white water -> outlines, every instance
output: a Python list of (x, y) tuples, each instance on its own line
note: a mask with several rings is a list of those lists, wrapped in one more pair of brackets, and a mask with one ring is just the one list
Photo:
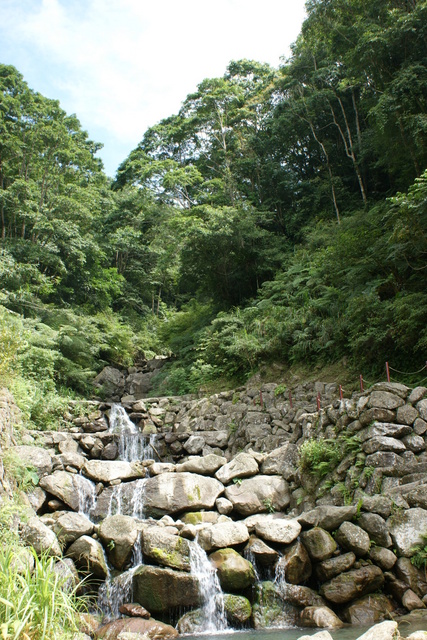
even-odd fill
[(79, 507), (78, 512), (86, 517), (91, 521), (91, 516), (94, 509), (96, 505), (96, 494), (95, 485), (92, 481), (82, 475), (79, 477), (79, 481), (77, 485), (78, 489)]
[(132, 517), (140, 519), (145, 519), (144, 508), (145, 489), (146, 479), (141, 479), (137, 480), (136, 487), (132, 498), (132, 502), (133, 510)]
[(117, 404), (113, 404), (111, 408), (109, 419), (110, 431), (111, 432), (119, 435), (119, 459), (130, 462), (150, 459), (155, 458), (155, 452), (153, 447), (155, 447), (156, 434), (152, 434), (148, 436), (141, 434), (138, 428), (132, 421), (123, 407)]
[(202, 604), (201, 608), (202, 614), (202, 622), (200, 633), (218, 633), (227, 629), (223, 594), (216, 571), (210, 562), (205, 551), (200, 546), (196, 541), (190, 543), (190, 560), (191, 574), (196, 577), (199, 583), (199, 592)]

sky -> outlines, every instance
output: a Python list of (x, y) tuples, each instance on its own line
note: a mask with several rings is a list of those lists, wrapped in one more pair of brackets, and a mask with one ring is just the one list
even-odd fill
[(66, 113), (75, 113), (91, 139), (105, 144), (98, 154), (102, 159), (107, 174), (113, 177), (119, 165), (138, 144), (147, 128), (178, 111), (186, 96), (195, 91), (202, 79), (223, 76), (230, 61), (246, 58), (279, 66), (282, 58), (290, 55), (290, 45), (297, 39), (305, 14), (303, 0), (0, 0), (0, 63), (13, 65), (20, 71), (31, 88), (49, 98), (58, 99)]

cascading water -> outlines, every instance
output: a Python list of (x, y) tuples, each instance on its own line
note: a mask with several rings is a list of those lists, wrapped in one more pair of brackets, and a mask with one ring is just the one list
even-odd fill
[(141, 434), (138, 428), (132, 421), (123, 407), (118, 404), (112, 404), (109, 418), (110, 432), (114, 433), (119, 435), (119, 459), (130, 462), (146, 460), (151, 458), (155, 458), (155, 443), (156, 435), (152, 434), (148, 436)]
[(141, 479), (137, 481), (135, 490), (133, 494), (132, 500), (132, 504), (133, 510), (132, 517), (140, 519), (144, 519), (145, 516), (144, 511), (144, 505), (145, 489), (146, 479)]
[(195, 576), (199, 583), (199, 589), (202, 605), (201, 607), (202, 617), (200, 633), (214, 633), (225, 631), (227, 627), (224, 604), (224, 598), (216, 571), (210, 562), (205, 551), (200, 546), (196, 541), (190, 542), (190, 562), (191, 574)]
[(78, 489), (79, 507), (78, 513), (87, 517), (90, 521), (91, 519), (92, 513), (96, 505), (96, 494), (95, 485), (92, 481), (82, 475), (79, 477), (79, 481), (77, 485)]

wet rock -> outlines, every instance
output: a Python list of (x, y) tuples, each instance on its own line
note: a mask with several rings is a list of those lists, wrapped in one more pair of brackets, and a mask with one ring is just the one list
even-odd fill
[(389, 599), (385, 595), (377, 594), (370, 594), (354, 601), (349, 606), (344, 609), (342, 614), (345, 621), (353, 625), (370, 625), (378, 623), (385, 619), (389, 618), (390, 614), (394, 611), (394, 607)]
[(260, 522), (255, 525), (255, 531), (257, 535), (265, 540), (281, 544), (290, 544), (297, 538), (301, 531), (301, 526), (297, 519), (292, 519), (278, 518), (268, 522)]
[(167, 612), (181, 606), (192, 607), (197, 606), (200, 601), (198, 580), (189, 573), (185, 572), (177, 571), (167, 568), (156, 567), (148, 565), (143, 565), (137, 569), (133, 577), (133, 596), (134, 600), (143, 606), (149, 611), (153, 613), (158, 613)]
[(162, 528), (157, 526), (144, 528), (142, 534), (142, 550), (145, 557), (150, 559), (163, 566), (184, 571), (190, 571), (190, 547), (188, 542), (184, 537), (171, 534)]
[(316, 565), (315, 570), (316, 576), (321, 582), (325, 582), (342, 573), (349, 570), (354, 564), (356, 560), (356, 557), (354, 553), (350, 552), (350, 553), (343, 554), (323, 561)]
[(125, 633), (136, 634), (140, 637), (149, 638), (155, 640), (165, 640), (178, 637), (178, 631), (171, 626), (153, 619), (148, 619), (132, 617), (119, 619), (108, 623), (97, 630), (96, 635), (96, 640), (115, 640), (120, 637), (123, 638)]
[(300, 541), (297, 541), (286, 549), (285, 553), (279, 561), (276, 570), (276, 574), (279, 570), (284, 575), (286, 582), (295, 585), (304, 583), (310, 578), (312, 571), (312, 567), (310, 559), (306, 549)]
[(399, 579), (406, 583), (419, 597), (423, 597), (427, 592), (427, 584), (424, 572), (423, 572), (412, 564), (409, 558), (399, 558), (396, 563), (395, 568), (395, 573), (398, 579)]
[(357, 557), (363, 557), (368, 554), (370, 547), (370, 542), (369, 535), (360, 527), (350, 522), (344, 522), (339, 528), (335, 536), (336, 542), (347, 551), (352, 551)]
[(224, 465), (215, 473), (215, 477), (224, 484), (228, 484), (233, 478), (245, 478), (253, 476), (258, 473), (259, 468), (258, 464), (252, 455), (245, 453), (240, 453), (229, 462)]
[(270, 627), (281, 627), (298, 626), (300, 608), (284, 602), (282, 598), (278, 592), (274, 583), (269, 581), (257, 583), (254, 587), (253, 622), (255, 629), (264, 629)]
[(385, 520), (380, 515), (372, 513), (362, 513), (357, 521), (358, 525), (365, 531), (368, 533), (370, 539), (378, 546), (387, 548), (391, 546), (392, 542)]
[(398, 627), (397, 622), (391, 621), (385, 621), (375, 625), (365, 633), (356, 640), (395, 640), (397, 636), (398, 632)]
[(122, 604), (119, 608), (119, 612), (130, 617), (138, 617), (148, 619), (151, 617), (149, 612), (145, 608), (140, 605), (136, 603), (128, 603)]
[(369, 554), (369, 558), (372, 562), (380, 567), (384, 571), (389, 571), (395, 564), (397, 560), (397, 556), (389, 549), (380, 547), (371, 547)]
[(134, 519), (128, 516), (118, 514), (107, 518), (102, 522), (99, 528), (99, 536), (107, 552), (108, 558), (111, 563), (116, 569), (121, 570), (128, 564), (131, 559), (133, 551), (133, 547), (138, 537), (139, 533)]
[(180, 635), (184, 634), (188, 634), (192, 635), (203, 632), (203, 622), (204, 622), (202, 610), (200, 609), (195, 609), (187, 613), (180, 617), (176, 626), (177, 629)]
[(62, 554), (61, 547), (55, 533), (36, 516), (32, 516), (28, 521), (24, 527), (22, 533), (22, 537), (28, 545), (33, 547), (38, 555), (45, 554), (49, 556), (61, 556)]
[(288, 602), (297, 607), (318, 606), (325, 606), (325, 602), (321, 596), (317, 592), (310, 588), (305, 586), (289, 584), (282, 581), (277, 587), (284, 601)]
[(44, 477), (40, 480), (40, 487), (60, 500), (68, 506), (74, 511), (79, 511), (80, 496), (84, 495), (91, 491), (93, 486), (89, 480), (78, 474), (72, 474), (65, 471), (56, 471), (52, 474)]
[(124, 461), (96, 460), (90, 460), (85, 463), (84, 470), (84, 474), (95, 482), (101, 482), (105, 484), (108, 484), (116, 480), (130, 480), (140, 478), (144, 478), (146, 473), (145, 469), (139, 462), (132, 463)]
[(209, 509), (213, 507), (216, 500), (224, 490), (223, 484), (213, 478), (185, 472), (177, 474), (163, 474), (147, 480), (145, 486), (145, 510), (148, 515), (160, 515), (193, 509)]
[(58, 539), (61, 545), (65, 547), (73, 542), (83, 535), (92, 535), (94, 528), (94, 526), (87, 517), (81, 514), (66, 511), (60, 512), (59, 511), (52, 515), (54, 522), (51, 527)]
[(244, 553), (255, 558), (256, 562), (264, 566), (269, 566), (274, 565), (277, 561), (279, 557), (279, 553), (274, 549), (270, 547), (262, 540), (253, 535), (251, 535), (247, 544), (244, 550)]
[(231, 485), (226, 488), (225, 493), (226, 498), (232, 502), (235, 511), (244, 516), (271, 510), (281, 511), (289, 505), (290, 501), (290, 496), (288, 484), (282, 477), (257, 475), (258, 476), (244, 480), (239, 484)]
[(402, 598), (402, 603), (405, 608), (410, 611), (421, 609), (425, 609), (426, 606), (422, 600), (409, 588), (404, 594)]
[(328, 531), (334, 531), (345, 521), (350, 521), (356, 514), (356, 507), (352, 506), (347, 507), (333, 506), (326, 505), (324, 506), (319, 506), (307, 512), (302, 514), (297, 518), (302, 527), (319, 527)]
[(227, 592), (237, 592), (241, 591), (255, 583), (255, 572), (252, 564), (233, 549), (228, 548), (219, 550), (213, 553), (209, 556), (209, 560), (216, 569), (222, 589)]
[(427, 510), (419, 508), (412, 508), (403, 511), (395, 516), (391, 516), (387, 521), (387, 525), (395, 547), (396, 547), (398, 554), (407, 557), (412, 556), (412, 549), (415, 545), (423, 543), (423, 535), (427, 530)]
[[(327, 628), (334, 629), (343, 627), (343, 623), (331, 609), (325, 606), (307, 606), (301, 613), (300, 622), (302, 626), (307, 627)], [(312, 638), (316, 636), (309, 636)]]
[(384, 583), (384, 575), (379, 567), (372, 565), (368, 565), (360, 568), (352, 570), (342, 574), (323, 584), (320, 590), (320, 594), (328, 600), (336, 604), (343, 604), (369, 593), (374, 592), (382, 587)]
[(91, 574), (95, 577), (104, 580), (108, 574), (108, 569), (106, 563), (102, 546), (98, 541), (88, 536), (82, 536), (75, 541), (69, 548), (67, 552), (67, 556), (73, 559), (78, 569), (85, 573)]
[(203, 529), (199, 533), (199, 544), (205, 551), (209, 551), (215, 549), (228, 547), (240, 544), (246, 542), (249, 538), (249, 533), (246, 526), (241, 522), (227, 521), (229, 522), (222, 522)]
[(249, 620), (252, 614), (252, 606), (247, 598), (239, 595), (225, 594), (224, 597), (224, 606), (227, 619), (230, 625), (234, 627), (244, 624), (245, 622)]
[(319, 527), (316, 527), (301, 534), (301, 540), (305, 547), (311, 559), (320, 562), (329, 558), (333, 555), (337, 548), (337, 544), (330, 534), (330, 533)]

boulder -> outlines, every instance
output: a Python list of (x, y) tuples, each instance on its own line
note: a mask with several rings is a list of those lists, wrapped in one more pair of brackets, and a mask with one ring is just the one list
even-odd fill
[(319, 506), (297, 517), (298, 520), (302, 527), (319, 527), (328, 531), (334, 531), (345, 521), (350, 521), (356, 514), (357, 508), (354, 506), (343, 507), (326, 505), (322, 506)]
[(393, 621), (385, 621), (375, 625), (365, 633), (356, 640), (394, 640), (399, 637), (398, 634), (398, 626), (397, 622)]
[(391, 515), (393, 505), (392, 500), (388, 497), (380, 495), (376, 495), (370, 496), (363, 495), (361, 498), (362, 502), (362, 511), (373, 512), (379, 514), (382, 518), (387, 518)]
[(271, 510), (281, 511), (289, 505), (290, 501), (290, 496), (288, 484), (282, 477), (258, 475), (258, 476), (244, 480), (239, 484), (230, 485), (226, 488), (225, 493), (226, 498), (232, 502), (235, 511), (244, 516), (248, 516), (254, 514)]
[(270, 542), (274, 542), (280, 544), (290, 544), (297, 538), (301, 531), (301, 526), (297, 519), (292, 519), (278, 518), (268, 523), (262, 522), (256, 524), (255, 531), (258, 536)]
[(380, 451), (385, 451), (390, 452), (401, 453), (406, 450), (406, 446), (402, 441), (395, 438), (384, 436), (377, 436), (365, 441), (362, 446), (362, 450), (367, 454), (371, 454)]
[(188, 612), (179, 618), (178, 622), (176, 627), (180, 635), (194, 635), (202, 632), (203, 628), (204, 618), (202, 610), (198, 608)]
[(409, 558), (399, 558), (396, 563), (394, 570), (397, 577), (399, 579), (406, 583), (411, 590), (415, 592), (417, 596), (422, 597), (426, 595), (427, 591), (427, 581), (424, 572), (419, 569), (412, 564)]
[(227, 592), (238, 592), (243, 590), (255, 583), (255, 572), (252, 564), (233, 549), (227, 548), (216, 551), (209, 556), (210, 561), (217, 571), (218, 576), (222, 589)]
[(45, 554), (52, 557), (58, 556), (59, 558), (62, 554), (61, 547), (55, 533), (36, 516), (32, 516), (25, 525), (22, 532), (22, 538), (28, 545), (33, 547), (38, 555)]
[(215, 524), (200, 531), (198, 540), (200, 545), (205, 551), (209, 551), (213, 549), (225, 548), (244, 543), (249, 539), (249, 533), (244, 523), (229, 521)]
[(109, 574), (102, 546), (98, 541), (88, 536), (82, 536), (75, 541), (69, 548), (67, 552), (67, 556), (73, 559), (78, 569), (87, 574), (93, 574), (94, 577), (104, 580)]
[(370, 549), (369, 558), (373, 563), (377, 565), (384, 571), (389, 571), (395, 564), (397, 560), (397, 556), (389, 549), (375, 546)]
[(304, 635), (299, 637), (298, 640), (333, 640), (332, 636), (331, 635), (328, 631), (322, 631), (318, 632), (313, 635), (307, 636), (309, 635)]
[(85, 464), (83, 471), (86, 476), (96, 482), (101, 482), (104, 484), (108, 484), (116, 480), (130, 480), (145, 477), (146, 473), (145, 467), (141, 464), (137, 462), (132, 463), (124, 461), (98, 460), (88, 460)]
[(279, 557), (279, 553), (270, 547), (262, 540), (251, 534), (247, 545), (244, 550), (245, 556), (247, 555), (249, 560), (253, 558), (255, 562), (260, 564), (263, 566), (270, 566), (275, 564)]
[(252, 455), (245, 453), (241, 453), (236, 456), (228, 463), (224, 464), (215, 474), (215, 477), (224, 484), (228, 484), (233, 478), (245, 478), (256, 475), (259, 470), (258, 464)]
[(316, 565), (315, 569), (315, 573), (317, 577), (321, 582), (325, 582), (342, 573), (349, 570), (353, 566), (356, 561), (356, 556), (352, 551), (323, 561)]
[(98, 535), (107, 551), (107, 555), (109, 560), (114, 567), (119, 570), (123, 570), (131, 559), (134, 545), (138, 537), (139, 533), (134, 519), (128, 516), (118, 514), (107, 518), (100, 524)]
[(95, 506), (91, 511), (91, 520), (98, 521), (104, 519), (118, 512), (123, 515), (138, 517), (142, 517), (144, 513), (144, 500), (146, 479), (138, 479), (140, 480), (120, 483), (114, 486), (110, 486), (103, 488), (97, 497)]
[(216, 500), (216, 501), (215, 505), (218, 512), (222, 515), (227, 515), (231, 513), (233, 509), (233, 504), (227, 498), (221, 497)]
[(320, 589), (320, 594), (334, 604), (343, 604), (369, 593), (373, 593), (382, 587), (384, 583), (384, 576), (380, 568), (374, 565), (368, 565), (344, 573), (323, 584)]
[(160, 463), (154, 462), (151, 466), (150, 464), (149, 470), (150, 476), (154, 476), (159, 475), (165, 473), (171, 473), (176, 471), (176, 465), (172, 463)]
[[(300, 618), (300, 622), (302, 626), (307, 627), (327, 628), (334, 629), (341, 628), (343, 624), (336, 614), (329, 608), (325, 606), (308, 606), (303, 609)], [(316, 636), (310, 636), (310, 638), (314, 638)]]
[(128, 603), (122, 604), (119, 608), (119, 612), (127, 616), (132, 617), (137, 617), (149, 619), (151, 617), (149, 612), (145, 608), (140, 605), (136, 603)]
[(177, 571), (167, 568), (142, 565), (135, 572), (133, 576), (133, 599), (152, 613), (167, 613), (171, 610), (181, 607), (192, 607), (196, 606), (200, 603), (199, 588), (199, 584), (196, 577), (187, 572)]
[(44, 477), (40, 480), (40, 487), (48, 493), (56, 497), (68, 506), (74, 511), (79, 511), (86, 496), (90, 494), (94, 491), (94, 486), (91, 481), (79, 474), (74, 474), (64, 471), (56, 471), (52, 474)]
[(107, 366), (97, 375), (93, 382), (93, 386), (101, 390), (104, 397), (111, 396), (122, 393), (125, 385), (125, 378), (121, 371), (110, 366)]
[(276, 572), (282, 568), (282, 569), (286, 582), (295, 585), (304, 583), (310, 578), (312, 571), (312, 567), (310, 559), (306, 549), (300, 541), (296, 541), (287, 549), (282, 557), (279, 561)]
[(370, 539), (378, 546), (387, 548), (392, 545), (392, 540), (385, 521), (379, 514), (371, 513), (362, 513), (357, 521), (358, 525), (368, 534)]
[(427, 531), (427, 510), (419, 508), (413, 508), (402, 511), (398, 516), (391, 516), (387, 521), (387, 525), (395, 547), (399, 555), (409, 557), (414, 554), (412, 550), (415, 545), (424, 544), (423, 534)]
[(253, 612), (252, 618), (255, 629), (264, 629), (270, 627), (283, 627), (287, 628), (298, 625), (299, 619), (299, 614), (300, 608), (284, 602), (274, 583), (269, 581), (256, 583), (253, 589), (254, 593)]
[(252, 614), (252, 607), (248, 599), (240, 595), (228, 594), (224, 594), (224, 606), (227, 619), (230, 625), (234, 627), (242, 625), (249, 620)]
[(342, 614), (345, 621), (353, 625), (372, 625), (390, 617), (395, 608), (387, 596), (380, 594), (370, 594), (354, 601), (343, 610)]
[(408, 451), (412, 451), (414, 453), (420, 453), (426, 449), (426, 445), (423, 437), (414, 433), (410, 433), (402, 438), (402, 442), (406, 447)]
[(310, 588), (305, 586), (290, 584), (283, 582), (277, 583), (277, 588), (285, 601), (297, 607), (318, 606), (325, 606), (325, 602), (321, 596), (317, 592)]
[(375, 421), (372, 425), (359, 432), (358, 436), (362, 442), (368, 441), (370, 439), (381, 437), (400, 438), (411, 433), (412, 429), (409, 425)]
[(62, 546), (65, 547), (73, 542), (83, 535), (90, 535), (93, 533), (94, 527), (93, 523), (86, 517), (81, 514), (65, 511), (57, 511), (52, 517), (54, 518), (54, 522), (51, 526), (59, 541)]
[(144, 500), (145, 510), (148, 515), (160, 515), (195, 509), (211, 509), (215, 504), (216, 499), (220, 496), (224, 489), (223, 485), (215, 479), (198, 474), (184, 472), (173, 474), (164, 474), (148, 479), (145, 485), (145, 496)]
[(427, 510), (427, 484), (422, 484), (412, 489), (405, 497), (406, 500), (410, 507), (419, 507), (423, 509), (423, 510)]
[(319, 527), (316, 527), (301, 534), (301, 540), (305, 547), (311, 559), (317, 562), (320, 562), (329, 558), (334, 554), (337, 548), (337, 544), (330, 534), (330, 533)]
[(267, 475), (281, 475), (286, 480), (293, 480), (297, 470), (297, 464), (298, 450), (296, 444), (287, 443), (284, 445), (274, 450), (266, 456), (261, 466), (261, 473)]
[(61, 584), (61, 588), (67, 592), (74, 592), (77, 588), (80, 582), (80, 579), (74, 561), (70, 558), (64, 558), (55, 563), (54, 568), (54, 572), (59, 576)]
[(193, 456), (184, 462), (176, 465), (176, 472), (188, 472), (197, 473), (203, 475), (213, 475), (222, 466), (226, 463), (226, 458), (214, 454), (210, 454), (206, 456)]
[(402, 598), (402, 604), (408, 611), (412, 611), (416, 610), (425, 609), (426, 607), (425, 603), (409, 588), (404, 594)]
[(20, 445), (9, 448), (9, 450), (24, 467), (30, 468), (34, 468), (39, 478), (51, 474), (52, 470), (52, 458), (50, 452), (44, 448), (30, 445)]
[(427, 421), (427, 399), (421, 399), (416, 405), (416, 407), (422, 420)]
[(183, 446), (186, 451), (191, 455), (195, 455), (201, 453), (206, 443), (204, 438), (200, 435), (191, 435), (188, 439)]
[(370, 542), (369, 535), (360, 527), (350, 522), (344, 522), (339, 528), (335, 535), (335, 539), (338, 544), (347, 551), (352, 551), (357, 557), (363, 557), (368, 554), (370, 547)]
[(190, 548), (188, 540), (183, 537), (171, 534), (166, 530), (158, 526), (151, 526), (143, 529), (142, 536), (142, 549), (144, 556), (160, 565), (183, 571), (190, 572)]
[(383, 391), (379, 390), (377, 391), (373, 391), (370, 395), (368, 406), (371, 408), (376, 407), (384, 409), (393, 410), (405, 404), (404, 399), (398, 395), (389, 391)]
[(126, 633), (132, 634), (136, 634), (135, 638), (149, 638), (153, 640), (166, 640), (178, 637), (178, 631), (173, 627), (157, 620), (133, 617), (129, 618), (124, 618), (112, 621), (104, 625), (97, 630), (95, 636), (97, 640), (116, 640), (116, 638), (120, 638), (124, 640)]
[(406, 424), (408, 425), (412, 425), (418, 417), (418, 413), (417, 409), (409, 404), (407, 404), (402, 406), (397, 409), (396, 419), (398, 423)]

